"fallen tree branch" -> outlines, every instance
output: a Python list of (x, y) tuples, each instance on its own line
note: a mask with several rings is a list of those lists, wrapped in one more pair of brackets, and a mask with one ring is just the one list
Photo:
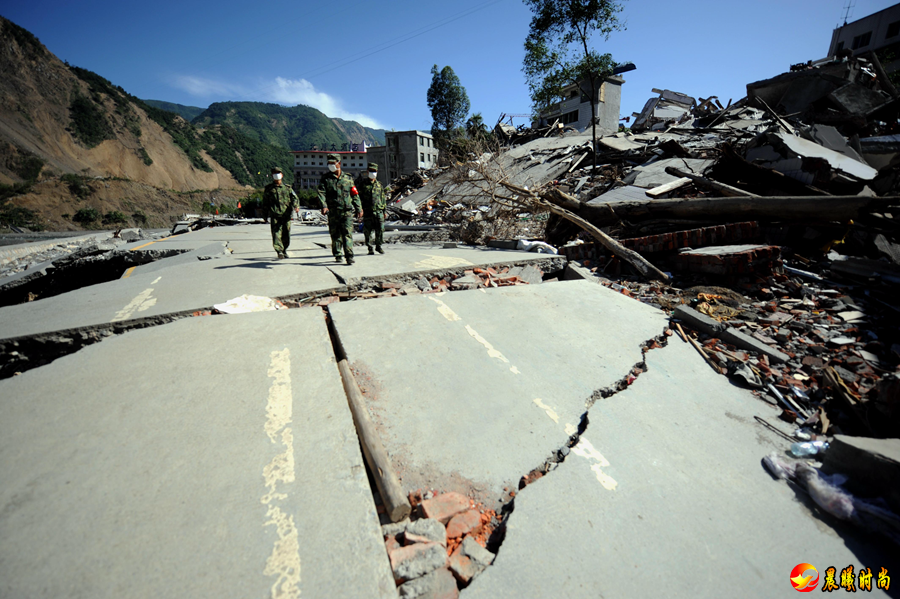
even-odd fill
[[(529, 202), (549, 211), (577, 225), (589, 233), (605, 248), (632, 266), (646, 278), (668, 281), (670, 277), (653, 265), (636, 252), (625, 247), (583, 218), (555, 203), (548, 201), (534, 191), (523, 188), (507, 182), (500, 182), (504, 187), (522, 196), (527, 197)], [(547, 194), (552, 196), (554, 192), (562, 194), (559, 190), (552, 188)], [(566, 196), (569, 200), (578, 204), (576, 199)]]

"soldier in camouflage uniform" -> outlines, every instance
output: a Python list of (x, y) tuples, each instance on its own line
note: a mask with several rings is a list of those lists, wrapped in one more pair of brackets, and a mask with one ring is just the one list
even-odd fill
[(362, 210), (358, 192), (350, 175), (342, 172), (340, 158), (338, 154), (328, 154), (328, 163), (329, 173), (325, 173), (321, 178), (317, 189), (319, 202), (322, 209), (322, 214), (328, 215), (329, 232), (332, 240), (332, 251), (337, 262), (341, 261), (343, 253), (348, 265), (354, 263), (353, 244), (352, 236), (354, 217), (362, 218)]
[[(381, 183), (376, 179), (378, 168), (377, 163), (369, 163), (367, 177), (361, 174), (356, 181), (356, 186), (359, 191), (363, 213), (364, 236), (369, 255), (373, 255), (375, 251), (384, 254), (382, 247), (383, 240), (384, 220), (386, 205), (386, 195), (385, 190)], [(374, 237), (374, 250), (369, 238)]]
[(299, 198), (292, 188), (282, 183), (283, 173), (280, 168), (276, 167), (271, 170), (273, 181), (264, 188), (262, 205), (268, 215), (271, 229), (273, 246), (277, 254), (278, 259), (288, 258), (287, 249), (290, 243), (290, 235), (292, 210), (299, 211)]

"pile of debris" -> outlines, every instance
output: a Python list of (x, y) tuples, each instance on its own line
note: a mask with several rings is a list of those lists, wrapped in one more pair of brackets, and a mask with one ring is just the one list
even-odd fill
[(398, 585), (401, 597), (458, 597), (460, 588), (464, 588), (493, 561), (495, 554), (487, 549), (492, 534), (500, 525), (502, 517), (456, 492), (440, 493), (418, 490), (408, 496), (414, 511), (411, 518), (382, 526), (386, 548), (395, 580)]
[[(506, 235), (505, 239), (544, 239), (568, 258), (605, 277), (609, 286), (670, 311), (699, 336), (698, 348), (713, 367), (767, 393), (785, 409), (785, 417), (821, 434), (843, 431), (858, 435), (896, 436), (900, 430), (900, 401), (897, 397), (900, 357), (898, 294), (900, 287), (900, 98), (874, 54), (864, 58), (843, 56), (794, 66), (789, 73), (747, 85), (747, 97), (735, 103), (659, 89), (636, 116), (631, 130), (599, 138), (595, 157), (589, 135), (551, 126), (540, 131), (501, 127), (507, 149), (484, 154), (439, 175), (405, 197), (408, 222), (453, 225), (453, 238), (487, 244), (508, 222), (528, 222), (533, 228)], [(693, 294), (680, 290), (710, 284), (716, 290)]]

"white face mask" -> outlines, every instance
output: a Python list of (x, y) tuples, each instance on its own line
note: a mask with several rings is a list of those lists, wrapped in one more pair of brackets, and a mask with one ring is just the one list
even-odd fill
[(329, 163), (328, 166), (329, 171), (334, 172), (336, 172), (337, 168), (337, 165), (334, 163)]
[(273, 179), (276, 181), (278, 181), (282, 179), (283, 175), (280, 173), (277, 173), (273, 174)]
[(373, 180), (376, 179), (377, 175), (377, 173), (375, 172), (369, 171), (368, 174), (369, 179)]

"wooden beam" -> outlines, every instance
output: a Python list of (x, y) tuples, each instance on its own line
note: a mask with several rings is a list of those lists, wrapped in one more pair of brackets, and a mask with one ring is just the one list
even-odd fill
[(388, 516), (392, 522), (398, 522), (410, 514), (411, 506), (401, 486), (388, 456), (367, 410), (364, 397), (357, 384), (346, 358), (338, 362), (339, 371), (366, 461), (374, 478)]

